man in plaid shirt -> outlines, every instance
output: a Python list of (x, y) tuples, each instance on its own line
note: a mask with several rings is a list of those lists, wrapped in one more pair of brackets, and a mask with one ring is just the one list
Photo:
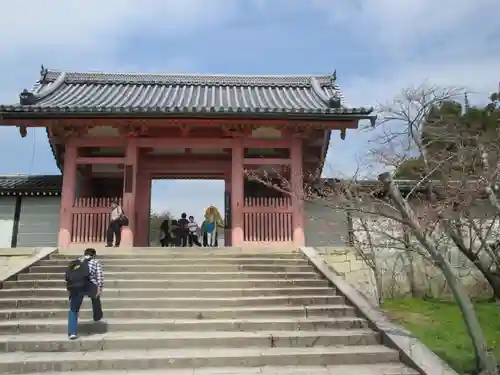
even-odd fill
[(68, 317), (68, 335), (71, 340), (77, 339), (78, 314), (84, 298), (86, 296), (90, 297), (92, 303), (93, 315), (93, 319), (96, 323), (101, 320), (103, 316), (102, 306), (100, 297), (102, 293), (104, 282), (104, 275), (102, 263), (96, 258), (96, 250), (91, 248), (87, 248), (84, 253), (83, 257), (79, 258), (80, 261), (88, 261), (89, 275), (90, 284), (83, 290), (72, 291), (69, 296), (70, 306)]

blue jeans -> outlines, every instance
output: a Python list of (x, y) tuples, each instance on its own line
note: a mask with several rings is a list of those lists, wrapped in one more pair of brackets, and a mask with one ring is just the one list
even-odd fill
[(84, 297), (87, 296), (91, 299), (92, 304), (93, 316), (93, 320), (97, 322), (101, 320), (103, 316), (102, 304), (99, 296), (96, 297), (97, 287), (93, 286), (87, 291), (76, 292), (70, 293), (69, 297), (70, 305), (68, 316), (68, 334), (69, 336), (77, 334), (78, 318), (79, 311), (81, 307)]

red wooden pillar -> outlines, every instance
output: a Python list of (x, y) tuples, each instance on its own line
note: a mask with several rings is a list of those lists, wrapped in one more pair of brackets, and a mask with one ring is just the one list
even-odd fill
[(137, 215), (134, 236), (136, 246), (149, 246), (149, 227), (150, 205), (150, 192), (151, 186), (149, 176), (145, 173), (139, 171), (137, 174), (137, 183), (135, 203)]
[(122, 228), (122, 246), (126, 247), (130, 247), (134, 246), (134, 235), (136, 227), (137, 216), (136, 207), (138, 159), (138, 154), (137, 139), (135, 138), (129, 138), (127, 143), (125, 159), (123, 193), (123, 209), (129, 220), (129, 225)]
[(60, 212), (60, 227), (58, 239), (58, 244), (59, 248), (68, 248), (71, 242), (72, 228), (72, 209), (74, 205), (76, 188), (76, 167), (77, 149), (74, 143), (74, 140), (70, 138), (66, 145), (64, 156), (63, 179), (62, 186)]
[(243, 243), (243, 214), (244, 192), (244, 167), (243, 163), (244, 155), (243, 140), (240, 138), (235, 138), (232, 149), (231, 181), (231, 197), (232, 225), (231, 246), (241, 246)]
[(291, 184), (293, 189), (292, 200), (292, 206), (293, 212), (292, 216), (293, 230), (293, 241), (296, 246), (305, 246), (304, 223), (304, 208), (303, 171), (302, 165), (303, 161), (302, 154), (303, 153), (302, 146), (302, 139), (293, 137), (292, 141), (291, 150)]
[[(232, 196), (231, 189), (231, 178), (230, 174), (225, 176), (225, 199)], [(232, 231), (231, 229), (226, 227), (224, 230), (224, 246), (226, 247), (231, 246), (232, 235)], [(229, 202), (225, 201), (225, 205), (224, 208), (225, 214), (228, 210), (226, 206), (227, 204), (231, 205), (232, 200), (230, 198)], [(225, 217), (225, 222), (228, 221), (232, 224), (232, 218), (228, 217)], [(231, 209), (228, 211), (230, 212), (233, 210)]]

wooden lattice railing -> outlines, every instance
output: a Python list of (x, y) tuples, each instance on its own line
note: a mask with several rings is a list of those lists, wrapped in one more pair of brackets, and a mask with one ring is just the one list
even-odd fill
[(248, 197), (244, 199), (243, 216), (243, 228), (244, 242), (269, 243), (284, 243), (293, 241), (292, 218), (292, 206), (290, 197)]
[(87, 197), (77, 198), (72, 209), (72, 220), (71, 243), (98, 243), (105, 242), (107, 228), (110, 222), (111, 210), (111, 202), (116, 201), (121, 205), (123, 199), (116, 197), (117, 198), (107, 197), (103, 198)]

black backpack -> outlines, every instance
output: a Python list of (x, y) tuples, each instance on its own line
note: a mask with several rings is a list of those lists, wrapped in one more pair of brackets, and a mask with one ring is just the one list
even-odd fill
[(79, 259), (74, 260), (69, 264), (65, 274), (65, 279), (67, 286), (67, 290), (71, 292), (78, 291), (84, 291), (87, 287), (90, 282), (90, 278), (89, 259)]
[(179, 219), (180, 229), (183, 232), (187, 232), (189, 230), (188, 223), (190, 223), (186, 220), (188, 219), (181, 219), (180, 221)]

